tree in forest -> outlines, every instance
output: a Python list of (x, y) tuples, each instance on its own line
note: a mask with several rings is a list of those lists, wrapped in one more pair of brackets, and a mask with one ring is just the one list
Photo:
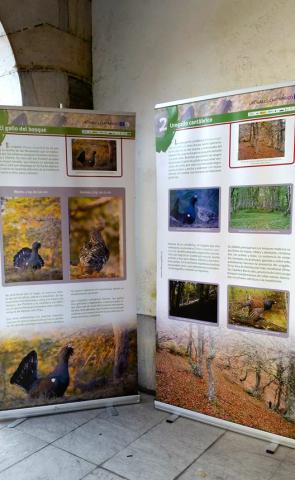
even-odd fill
[(204, 334), (204, 328), (201, 324), (196, 327), (197, 333), (197, 339), (196, 343), (192, 336), (192, 341), (194, 346), (195, 352), (195, 358), (191, 360), (191, 367), (194, 374), (196, 376), (199, 378), (203, 378), (204, 372), (204, 345), (205, 341)]
[(231, 373), (240, 382), (244, 384), (245, 391), (252, 396), (259, 399), (263, 399), (270, 409), (282, 414), (288, 398), (288, 384), (290, 376), (290, 368), (289, 354), (277, 346), (277, 339), (269, 338), (266, 346), (265, 342), (255, 341), (250, 340), (241, 342), (235, 342), (227, 346), (224, 358), (225, 362)]
[(128, 328), (120, 325), (113, 324), (113, 329), (115, 346), (114, 357), (113, 378), (116, 383), (126, 373), (128, 365), (129, 341), (129, 333)]
[(258, 123), (255, 122), (250, 124), (250, 142), (251, 146), (255, 148), (255, 150), (257, 150), (258, 138)]
[(287, 215), (291, 213), (291, 209), (292, 193), (292, 186), (290, 185), (287, 186), (286, 195), (286, 201), (287, 205), (286, 208), (285, 215)]
[(186, 353), (189, 357), (190, 361), (192, 357), (193, 340), (192, 331), (192, 324), (189, 324), (189, 330), (188, 341), (187, 346)]
[(208, 379), (208, 399), (211, 403), (212, 402), (216, 400), (216, 393), (214, 376), (213, 369), (213, 362), (216, 356), (216, 343), (215, 338), (211, 331), (209, 331), (208, 334), (208, 349), (206, 361), (207, 365)]
[(183, 301), (183, 296), (185, 284), (185, 282), (181, 281), (177, 281), (171, 280), (170, 283), (170, 312), (177, 312), (180, 305)]
[(275, 380), (273, 380), (265, 385), (262, 384), (263, 373), (269, 375), (273, 367), (270, 364), (270, 359), (265, 349), (261, 349), (260, 345), (254, 343), (248, 342), (243, 345), (239, 352), (239, 356), (235, 356), (236, 361), (238, 358), (241, 362), (237, 365), (241, 365), (244, 372), (240, 378), (240, 382), (246, 382), (251, 373), (254, 380), (252, 385), (246, 388), (247, 393), (252, 396), (260, 399), (263, 395), (265, 388), (271, 384)]
[(287, 382), (287, 410), (285, 414), (285, 418), (289, 421), (291, 422), (295, 422), (295, 351), (291, 351), (289, 357), (288, 373)]
[(258, 357), (253, 365), (255, 373), (255, 383), (253, 387), (247, 390), (250, 394), (257, 398), (260, 398), (262, 393), (261, 381), (262, 373), (262, 369), (263, 365), (260, 359)]
[[(216, 355), (216, 340), (215, 335), (210, 328), (205, 329), (204, 325), (197, 325), (192, 331), (192, 344), (194, 347), (195, 356), (189, 360), (193, 374), (198, 378), (204, 378), (205, 372), (207, 372), (208, 388), (208, 399), (211, 403), (216, 400), (216, 392), (213, 365)], [(197, 330), (197, 338), (196, 340), (193, 334)]]
[(275, 394), (275, 398), (273, 408), (275, 411), (279, 412), (281, 407), (281, 403), (285, 387), (286, 381), (285, 372), (286, 374), (286, 367), (284, 364), (281, 354), (277, 360), (276, 363), (275, 373), (274, 375), (277, 386)]
[(268, 211), (281, 211), (286, 214), (290, 213), (291, 205), (292, 189), (292, 185), (275, 185), (271, 186), (260, 186), (238, 187), (231, 187), (231, 211), (234, 212), (238, 210), (247, 210), (256, 209)]

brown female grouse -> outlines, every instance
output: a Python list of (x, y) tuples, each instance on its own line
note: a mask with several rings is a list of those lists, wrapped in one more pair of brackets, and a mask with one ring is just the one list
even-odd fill
[(96, 272), (100, 272), (107, 261), (108, 261), (110, 253), (105, 243), (101, 233), (105, 226), (105, 222), (101, 219), (96, 226), (90, 231), (89, 237), (89, 241), (86, 242), (81, 249), (79, 258), (80, 260), (80, 265), (89, 273)]
[(256, 322), (260, 320), (263, 320), (263, 313), (272, 309), (272, 306), (278, 303), (274, 300), (270, 299), (266, 299), (262, 301), (254, 301), (250, 296), (247, 301), (243, 306), (244, 307), (248, 307), (249, 309), (248, 315), (248, 319), (252, 321), (252, 322)]

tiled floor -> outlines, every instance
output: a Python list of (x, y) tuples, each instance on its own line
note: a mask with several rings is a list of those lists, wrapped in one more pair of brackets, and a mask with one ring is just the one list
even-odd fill
[(295, 451), (281, 446), (273, 456), (265, 453), (266, 442), (229, 432), (200, 423), (182, 418), (171, 424), (166, 422), (167, 414), (154, 409), (151, 397), (143, 396), (143, 402), (138, 405), (117, 407), (118, 416), (111, 416), (108, 410), (103, 409), (33, 418), (27, 420), (14, 428), (7, 428), (8, 421), (0, 422), (0, 480), (123, 480), (246, 480), (295, 480)]

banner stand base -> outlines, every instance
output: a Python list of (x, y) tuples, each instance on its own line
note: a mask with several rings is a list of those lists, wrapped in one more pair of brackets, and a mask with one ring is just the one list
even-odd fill
[(277, 450), (279, 446), (279, 444), (277, 443), (272, 443), (268, 445), (266, 449), (266, 453), (270, 454), (274, 454)]
[[(225, 420), (209, 416), (182, 408), (161, 402), (156, 400), (154, 403), (155, 408), (175, 415), (180, 416), (201, 422), (213, 426), (232, 431), (236, 433), (247, 435), (270, 443), (265, 450), (269, 453), (275, 453), (276, 449), (281, 445), (295, 449), (295, 439), (293, 439), (277, 435), (267, 432), (242, 425), (233, 423)], [(273, 452), (267, 451), (272, 448), (271, 445), (277, 446)]]
[(175, 423), (178, 418), (180, 418), (180, 416), (175, 414), (173, 414), (169, 416), (166, 420), (167, 423)]
[[(107, 407), (112, 407), (140, 403), (140, 394), (110, 398), (101, 399), (69, 403), (23, 408), (10, 410), (0, 411), (0, 420), (5, 419), (20, 419), (24, 422), (28, 417), (62, 413), (67, 413), (77, 411)], [(14, 422), (16, 427), (20, 422)], [(14, 428), (13, 426), (9, 428)]]
[(108, 406), (107, 408), (107, 412), (109, 415), (110, 416), (118, 416), (119, 414), (118, 410), (113, 406)]
[(26, 421), (28, 419), (26, 417), (18, 419), (7, 425), (7, 428), (11, 428), (9, 429), (15, 428), (19, 425)]

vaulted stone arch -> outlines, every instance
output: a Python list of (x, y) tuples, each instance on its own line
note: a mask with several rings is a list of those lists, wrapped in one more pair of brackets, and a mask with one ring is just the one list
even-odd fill
[(22, 97), (20, 81), (19, 75), (16, 67), (16, 63), (13, 51), (11, 47), (10, 43), (3, 26), (0, 21), (0, 104), (5, 105), (22, 105)]
[(79, 108), (92, 108), (92, 53), (91, 0), (48, 0), (44, 2), (37, 0), (27, 0), (22, 2), (18, 0), (0, 1), (0, 18), (15, 57), (16, 69), (19, 76), (23, 101), (24, 105), (57, 107), (62, 103), (64, 107)]

